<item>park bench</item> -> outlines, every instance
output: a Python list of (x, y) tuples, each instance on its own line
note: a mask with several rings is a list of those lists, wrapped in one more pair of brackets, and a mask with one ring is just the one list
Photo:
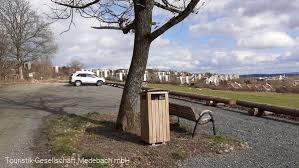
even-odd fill
[(208, 110), (204, 110), (199, 113), (199, 114), (192, 108), (188, 106), (181, 105), (172, 103), (169, 103), (169, 114), (178, 117), (178, 121), (179, 123), (179, 118), (183, 118), (188, 120), (191, 121), (195, 122), (195, 125), (193, 130), (192, 137), (194, 137), (198, 123), (200, 125), (208, 124), (206, 123), (212, 122), (213, 130), (213, 134), (216, 135), (215, 125), (213, 116), (212, 115), (212, 111)]

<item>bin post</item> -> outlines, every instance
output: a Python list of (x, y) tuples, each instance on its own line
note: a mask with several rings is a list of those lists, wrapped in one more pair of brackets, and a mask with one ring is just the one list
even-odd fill
[(140, 94), (140, 106), (141, 116), (140, 114), (141, 120), (141, 139), (149, 144), (164, 143), (170, 141), (170, 135), (169, 112), (169, 100), (168, 93), (167, 91), (159, 90), (148, 90), (150, 91), (145, 91)]

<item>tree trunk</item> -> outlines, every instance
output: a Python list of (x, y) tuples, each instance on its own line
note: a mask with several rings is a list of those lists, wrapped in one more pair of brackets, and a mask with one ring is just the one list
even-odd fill
[(18, 44), (18, 47), (16, 47), (17, 51), (17, 62), (18, 60), (17, 64), (18, 68), (19, 78), (20, 80), (24, 80), (23, 71), (23, 64), (21, 59), (20, 48), (21, 48)]
[(18, 53), (18, 62), (20, 63), (16, 64), (20, 67), (18, 67), (19, 77), (21, 80), (24, 80), (23, 69), (23, 64), (19, 55)]
[(143, 76), (145, 72), (147, 63), (148, 57), (151, 41), (149, 38), (149, 34), (151, 33), (152, 20), (153, 0), (147, 0), (143, 1), (136, 2), (140, 4), (134, 4), (135, 16), (135, 34), (133, 54), (130, 67), (122, 97), (119, 111), (116, 125), (117, 129), (124, 130), (129, 130), (134, 129), (138, 126), (136, 120), (139, 111), (137, 111), (138, 107), (139, 94), (141, 90), (142, 80), (143, 82)]
[(21, 63), (18, 68), (19, 76), (20, 80), (24, 80), (23, 71), (23, 66)]

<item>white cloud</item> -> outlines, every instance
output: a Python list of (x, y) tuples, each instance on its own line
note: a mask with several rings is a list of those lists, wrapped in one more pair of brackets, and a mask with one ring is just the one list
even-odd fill
[(204, 39), (209, 38), (209, 41), (214, 41), (213, 45), (205, 47), (207, 53), (202, 65), (213, 71), (233, 71), (237, 69), (241, 71), (256, 71), (250, 67), (254, 66), (256, 70), (267, 72), (274, 72), (273, 66), (278, 68), (274, 70), (287, 71), (299, 71), (298, 67), (296, 68), (294, 62), (299, 59), (299, 53), (297, 49), (299, 42), (299, 37), (293, 35), (299, 33), (299, 19), (297, 15), (299, 8), (298, 2), (294, 1), (287, 3), (282, 0), (270, 1), (272, 0), (253, 0), (249, 1), (227, 0), (222, 0), (218, 1), (214, 1), (214, 5), (208, 6), (199, 15), (193, 19), (189, 28), (190, 34), (199, 38)]
[(267, 12), (255, 15), (256, 16), (245, 16), (241, 13), (235, 12), (231, 12), (233, 13), (226, 15), (228, 16), (223, 16), (215, 20), (208, 20), (202, 23), (200, 21), (190, 26), (189, 30), (193, 33), (197, 33), (198, 35), (215, 34), (226, 34), (231, 36), (237, 39), (244, 36), (248, 36), (253, 34), (262, 33), (269, 31), (284, 31), (289, 28), (286, 27), (290, 20), (290, 16), (283, 14), (276, 16), (272, 13)]
[(254, 51), (248, 50), (242, 50), (238, 51), (239, 50), (233, 52), (233, 54), (235, 54), (237, 60), (242, 64), (248, 65), (253, 64), (268, 62), (270, 62), (270, 63), (276, 60), (276, 58), (280, 55), (276, 54), (266, 53)]
[[(299, 19), (298, 14), (299, 6), (297, 0), (286, 3), (284, 0), (250, 0), (246, 1), (232, 0), (207, 0), (208, 3), (200, 11), (198, 15), (193, 16), (185, 22), (182, 28), (189, 28), (190, 34), (184, 34), (185, 42), (175, 37), (176, 33), (179, 35), (182, 31), (178, 30), (170, 36), (167, 34), (159, 38), (152, 44), (149, 57), (148, 66), (152, 68), (158, 68), (189, 71), (200, 71), (253, 73), (258, 72), (289, 71), (298, 71), (299, 52), (297, 48), (299, 43)], [(125, 35), (117, 31), (110, 31), (94, 30), (89, 27), (98, 25), (96, 21), (92, 19), (84, 19), (76, 16), (75, 19), (76, 26), (73, 26), (70, 31), (60, 35), (61, 32), (67, 29), (69, 21), (63, 20), (52, 25), (59, 48), (57, 55), (55, 56), (54, 63), (58, 65), (65, 65), (72, 59), (78, 59), (91, 68), (105, 67), (110, 68), (128, 68), (131, 59), (133, 46), (133, 34)], [(174, 14), (154, 8), (154, 19), (158, 19), (158, 22), (164, 22)], [(40, 4), (50, 3), (50, 0), (29, 0), (40, 13), (49, 11), (48, 7)], [(198, 41), (198, 38), (204, 38), (208, 35), (214, 36), (211, 39)], [(224, 36), (226, 39), (217, 39), (217, 35)], [(214, 41), (212, 47), (205, 41)]]
[(294, 47), (296, 44), (295, 40), (290, 37), (289, 35), (284, 32), (267, 32), (259, 34), (254, 34), (246, 38), (239, 39), (238, 44), (239, 47), (254, 48), (264, 48), (283, 47)]
[(172, 69), (185, 70), (190, 70), (188, 71), (194, 70), (199, 63), (199, 62), (193, 55), (192, 51), (181, 46), (175, 42), (159, 37), (152, 45), (149, 58), (149, 62), (148, 66), (152, 68)]

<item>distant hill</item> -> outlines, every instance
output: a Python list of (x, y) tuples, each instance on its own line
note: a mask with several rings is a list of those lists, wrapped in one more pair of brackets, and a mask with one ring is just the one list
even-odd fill
[(281, 73), (267, 74), (252, 74), (240, 75), (240, 77), (270, 77), (282, 75), (291, 76), (299, 76), (299, 72), (290, 72), (288, 73)]

